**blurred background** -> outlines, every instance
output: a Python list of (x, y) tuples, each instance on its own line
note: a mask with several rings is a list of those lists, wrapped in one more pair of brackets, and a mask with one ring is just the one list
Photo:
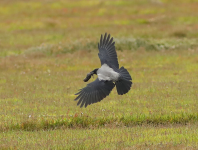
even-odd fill
[(197, 42), (198, 30), (198, 0), (111, 0), (89, 0), (87, 1), (79, 0), (0, 0), (0, 56), (2, 57), (12, 55), (16, 55), (24, 53), (37, 53), (37, 55), (53, 55), (71, 52), (81, 50), (91, 50), (96, 49), (100, 34), (109, 33), (116, 37), (117, 47), (118, 50), (135, 50), (142, 48), (149, 50), (180, 49), (193, 48), (198, 46)]

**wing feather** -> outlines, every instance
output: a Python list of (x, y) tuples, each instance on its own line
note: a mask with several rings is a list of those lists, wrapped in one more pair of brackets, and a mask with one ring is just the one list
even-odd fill
[(106, 49), (110, 38), (110, 34), (109, 34), (105, 43), (104, 42), (105, 45), (105, 47)]
[(86, 107), (91, 104), (94, 103), (101, 101), (103, 99), (110, 94), (110, 93), (114, 87), (116, 85), (111, 81), (106, 81), (108, 82), (102, 81), (101, 81), (97, 78), (96, 80), (88, 84), (86, 84), (88, 85), (79, 92), (75, 94), (78, 96), (74, 99), (77, 100), (78, 100), (77, 105), (81, 105), (79, 106), (81, 107), (85, 106)]
[(101, 63), (102, 66), (104, 63), (108, 65), (109, 67), (119, 69), (119, 65), (117, 57), (117, 54), (115, 48), (115, 42), (113, 42), (113, 36), (110, 40), (110, 33), (107, 37), (107, 33), (106, 32), (103, 39), (103, 35), (101, 35), (100, 42), (99, 44), (98, 42), (98, 47), (99, 51), (98, 55), (100, 59)]
[(100, 44), (100, 48), (103, 44), (103, 40), (102, 42), (103, 36), (101, 33)]

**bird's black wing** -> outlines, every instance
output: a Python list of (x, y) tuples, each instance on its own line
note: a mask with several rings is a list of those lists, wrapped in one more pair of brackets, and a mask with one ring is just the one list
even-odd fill
[(75, 99), (75, 100), (79, 100), (77, 104), (78, 106), (79, 104), (81, 108), (82, 107), (85, 105), (86, 108), (88, 104), (89, 105), (93, 103), (99, 102), (100, 101), (107, 96), (108, 96), (114, 87), (116, 85), (111, 81), (99, 81), (98, 77), (96, 80), (88, 84), (87, 85), (85, 88), (80, 89), (80, 91), (74, 95), (78, 95)]
[(107, 33), (106, 32), (103, 39), (103, 35), (101, 35), (100, 42), (99, 44), (98, 42), (98, 47), (99, 51), (98, 55), (100, 59), (101, 63), (101, 65), (106, 64), (110, 67), (113, 68), (119, 69), (118, 59), (117, 58), (117, 54), (115, 48), (115, 42), (113, 42), (113, 36), (110, 40), (110, 33), (107, 37)]

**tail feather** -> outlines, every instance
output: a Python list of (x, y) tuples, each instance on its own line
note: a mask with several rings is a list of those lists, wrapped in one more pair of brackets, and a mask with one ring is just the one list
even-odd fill
[(119, 70), (120, 72), (119, 73), (121, 74), (122, 78), (123, 78), (127, 80), (132, 80), (132, 79), (128, 71), (123, 67), (122, 66)]
[(126, 94), (130, 89), (132, 85), (132, 81), (129, 80), (133, 80), (132, 79), (128, 71), (123, 67), (122, 66), (119, 70), (119, 72), (121, 76), (119, 80), (117, 81), (116, 82), (117, 93), (120, 95)]
[(117, 93), (120, 95), (126, 94), (130, 89), (132, 84), (132, 82), (128, 80), (122, 79), (116, 82)]

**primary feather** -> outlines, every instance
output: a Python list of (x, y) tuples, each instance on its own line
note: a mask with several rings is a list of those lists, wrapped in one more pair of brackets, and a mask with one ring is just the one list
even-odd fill
[[(99, 52), (98, 55), (100, 59), (101, 63), (101, 67), (103, 64), (107, 64), (109, 67), (119, 69), (118, 59), (117, 58), (117, 54), (115, 48), (115, 42), (113, 42), (113, 36), (111, 39), (110, 38), (110, 33), (107, 38), (107, 34), (106, 32), (104, 37), (103, 39), (103, 35), (101, 35), (100, 42), (98, 45)], [(110, 41), (109, 42), (109, 38), (110, 40)]]

